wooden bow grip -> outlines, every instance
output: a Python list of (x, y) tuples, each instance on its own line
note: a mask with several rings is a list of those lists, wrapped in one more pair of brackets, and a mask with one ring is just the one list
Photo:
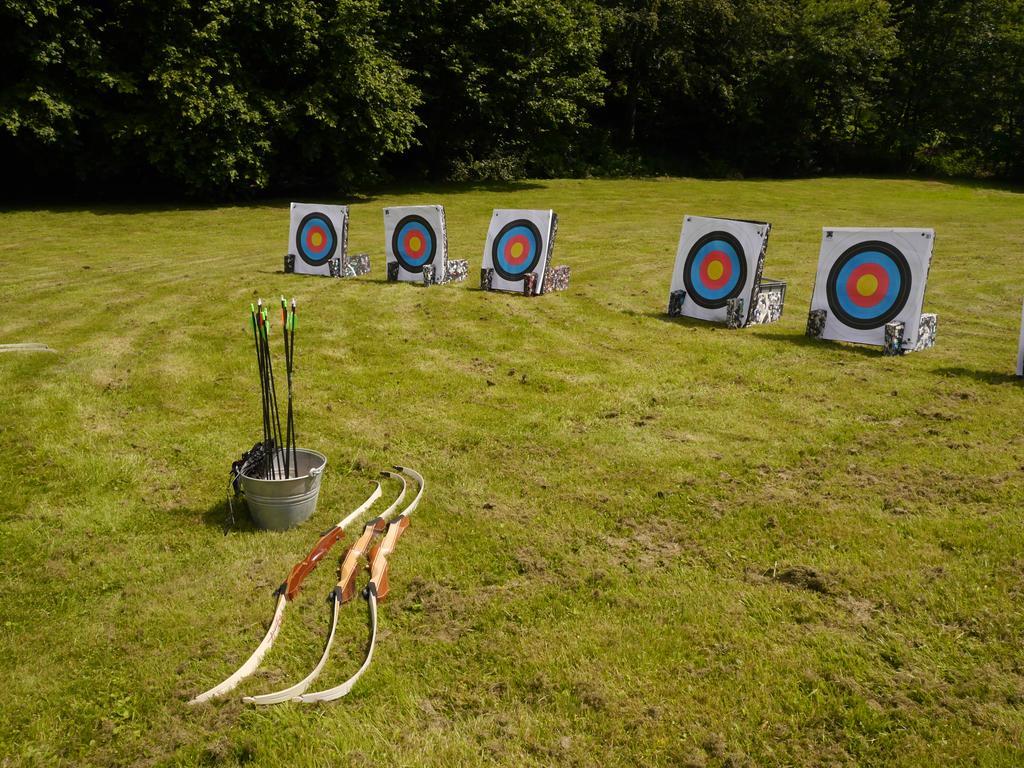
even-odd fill
[(305, 558), (294, 566), (279, 590), (289, 602), (297, 595), (305, 578), (313, 571), (322, 557), (327, 554), (334, 545), (345, 535), (341, 528), (334, 527), (322, 536)]
[(359, 561), (368, 548), (375, 534), (384, 528), (386, 524), (383, 519), (378, 518), (367, 523), (361, 535), (346, 552), (342, 561), (337, 589), (339, 600), (342, 604), (346, 603), (355, 596), (355, 579), (359, 566)]
[(369, 557), (371, 569), (370, 583), (374, 585), (378, 600), (382, 600), (387, 594), (389, 590), (388, 567), (388, 558), (395, 548), (398, 539), (409, 524), (409, 518), (404, 516), (389, 525), (385, 537), (370, 553)]

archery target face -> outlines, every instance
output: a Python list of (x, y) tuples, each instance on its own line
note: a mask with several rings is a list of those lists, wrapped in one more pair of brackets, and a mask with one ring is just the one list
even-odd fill
[(681, 310), (682, 315), (710, 321), (725, 322), (729, 299), (744, 298), (744, 312), (749, 312), (760, 259), (770, 228), (767, 223), (691, 216), (685, 216), (677, 252), (670, 293), (680, 290), (686, 291)]
[(447, 261), (447, 239), (443, 206), (406, 206), (384, 208), (385, 246), (388, 264), (397, 262), (399, 266), (398, 279), (402, 281), (421, 282), (423, 268), (432, 263), (442, 275)]
[(884, 343), (885, 325), (890, 322), (905, 322), (904, 343), (909, 346), (916, 343), (934, 237), (933, 229), (877, 229), (825, 228), (811, 309), (824, 309), (827, 314), (822, 338), (879, 345)]
[(540, 293), (548, 259), (554, 215), (552, 210), (528, 210), (498, 209), (493, 213), (485, 245), (482, 263), (483, 268), (494, 270), (492, 289), (521, 292), (525, 275), (532, 273), (537, 275), (535, 292)]
[(291, 208), (288, 253), (295, 255), (295, 272), (303, 274), (330, 275), (330, 260), (343, 256), (347, 243), (348, 206), (337, 206), (297, 203), (292, 203)]

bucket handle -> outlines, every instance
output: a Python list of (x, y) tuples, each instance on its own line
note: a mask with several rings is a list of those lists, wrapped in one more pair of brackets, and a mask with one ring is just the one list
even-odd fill
[(326, 464), (319, 466), (310, 468), (307, 474), (308, 475), (307, 488), (312, 487), (316, 482), (319, 477), (324, 471)]

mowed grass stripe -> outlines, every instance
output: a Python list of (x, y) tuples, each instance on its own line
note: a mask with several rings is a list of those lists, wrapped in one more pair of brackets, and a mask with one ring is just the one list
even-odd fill
[[(221, 208), (147, 206), (4, 212), (0, 285), (22, 301), (0, 317), (0, 342), (43, 341), (59, 355), (0, 355), (0, 448), (7, 461), (2, 534), (0, 672), (9, 685), (0, 713), (0, 761), (12, 765), (192, 764), (819, 765), (1020, 764), (1024, 740), (1021, 596), (1021, 389), (1013, 373), (1023, 280), (1020, 194), (984, 186), (881, 179), (734, 181), (659, 180), (531, 182), (502, 188), (443, 187), (387, 191), (353, 201), (349, 247), (372, 254), (373, 273), (352, 282), (281, 275), (288, 201)], [(377, 469), (396, 460), (421, 468), (430, 484), (426, 501), (392, 559), (392, 595), (381, 605), (383, 635), (372, 669), (348, 699), (326, 707), (246, 708), (234, 698), (194, 710), (185, 701), (235, 668), (261, 638), (274, 607), (270, 593), (321, 532), (363, 499)], [(826, 225), (934, 226), (937, 242), (925, 308), (940, 314), (937, 348), (900, 359), (803, 337), (822, 227)], [(298, 296), (297, 424), (302, 444), (327, 452), (330, 463), (319, 510), (310, 524), (284, 534), (222, 531), (227, 466), (259, 434), (258, 394), (246, 317), (250, 300)], [(787, 311), (779, 324), (737, 331), (662, 317), (683, 214), (765, 219), (773, 223), (766, 276), (788, 280)], [(570, 291), (537, 299), (482, 293), (474, 287), (487, 224), (494, 207), (554, 208), (560, 215), (555, 261), (573, 266)], [(444, 203), (452, 257), (471, 259), (468, 283), (430, 289), (384, 283), (382, 206)], [(310, 578), (262, 672), (237, 692), (258, 694), (296, 681), (316, 662), (326, 632), (333, 557)], [(365, 640), (365, 605), (345, 609), (325, 687), (353, 672)]]

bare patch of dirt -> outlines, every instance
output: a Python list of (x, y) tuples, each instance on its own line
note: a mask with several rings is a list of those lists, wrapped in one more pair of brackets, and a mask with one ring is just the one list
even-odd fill
[(605, 543), (613, 559), (618, 565), (644, 568), (663, 567), (681, 558), (695, 561), (707, 561), (706, 553), (698, 542), (682, 538), (679, 534), (679, 526), (665, 518), (657, 518), (641, 523), (633, 519), (624, 519), (619, 522), (625, 536), (610, 535), (605, 538)]
[(747, 571), (746, 576), (747, 580), (753, 583), (764, 584), (775, 582), (811, 591), (824, 595), (835, 594), (835, 579), (809, 566), (798, 565), (784, 568), (772, 567), (759, 572)]

